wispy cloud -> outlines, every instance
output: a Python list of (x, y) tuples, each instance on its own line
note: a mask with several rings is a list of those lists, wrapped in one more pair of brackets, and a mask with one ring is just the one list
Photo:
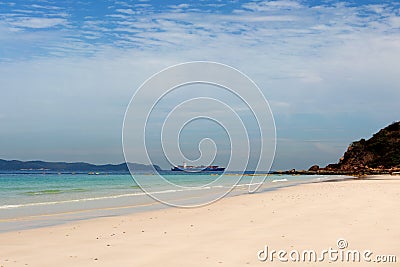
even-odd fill
[(249, 9), (255, 11), (266, 11), (277, 10), (281, 11), (287, 9), (297, 9), (304, 8), (304, 6), (300, 4), (300, 3), (296, 1), (279, 0), (277, 1), (270, 1), (252, 2), (244, 4), (243, 6), (245, 9)]
[(131, 9), (116, 9), (115, 11), (120, 13), (132, 15), (137, 13)]
[(41, 29), (42, 28), (49, 28), (60, 25), (64, 25), (68, 23), (66, 19), (58, 18), (44, 18), (30, 17), (26, 17), (24, 18), (20, 18), (13, 21), (9, 22), (10, 25), (15, 26), (27, 28)]
[(61, 8), (56, 6), (52, 6), (48, 5), (49, 6), (34, 4), (30, 5), (31, 8), (37, 9), (52, 10), (60, 10)]
[[(34, 29), (63, 29), (64, 39), (78, 38), (79, 42), (88, 42), (88, 48), (94, 45), (120, 47), (122, 43), (129, 47), (158, 48), (172, 47), (177, 45), (188, 48), (203, 45), (211, 42), (215, 45), (225, 41), (230, 38), (235, 39), (238, 47), (249, 46), (257, 46), (262, 47), (266, 42), (273, 50), (275, 45), (280, 46), (285, 50), (288, 43), (297, 43), (300, 48), (295, 48), (297, 52), (307, 46), (317, 52), (317, 48), (342, 42), (364, 32), (374, 32), (384, 35), (388, 33), (393, 34), (399, 26), (400, 22), (399, 15), (396, 11), (396, 4), (365, 5), (355, 6), (349, 5), (342, 2), (326, 4), (322, 2), (311, 7), (304, 2), (288, 0), (276, 1), (253, 1), (236, 4), (230, 9), (229, 4), (215, 5), (204, 3), (171, 5), (166, 8), (152, 5), (148, 2), (140, 4), (121, 1), (114, 1), (111, 6), (107, 6), (100, 17), (93, 13), (90, 19), (72, 20), (72, 9), (63, 6), (38, 4), (15, 6), (8, 11), (0, 12), (0, 21), (11, 29), (19, 28), (23, 30)], [(82, 6), (77, 2), (74, 9), (90, 10), (90, 7)], [(57, 48), (64, 43), (59, 37), (54, 41)], [(87, 54), (93, 52), (88, 50), (81, 53)], [(51, 49), (51, 42), (47, 47)], [(188, 44), (188, 39), (193, 39)]]
[[(384, 2), (372, 5), (331, 1), (310, 2), (304, 1), (232, 1), (218, 2), (196, 1), (189, 4), (169, 6), (149, 1), (141, 2), (108, 0), (96, 2), (53, 3), (41, 2), (34, 5), (30, 2), (0, 3), (0, 114), (7, 114), (2, 120), (2, 129), (12, 129), (13, 121), (21, 121), (35, 129), (23, 111), (32, 110), (36, 118), (42, 118), (47, 131), (56, 133), (61, 121), (74, 127), (64, 130), (72, 135), (84, 127), (93, 136), (99, 135), (119, 145), (121, 116), (133, 90), (150, 75), (169, 65), (189, 60), (212, 60), (231, 64), (242, 70), (255, 80), (269, 100), (277, 118), (278, 136), (290, 135), (290, 144), (283, 144), (279, 160), (293, 156), (293, 162), (300, 160), (291, 151), (304, 151), (304, 140), (331, 140), (340, 145), (337, 149), (320, 145), (314, 147), (308, 160), (319, 159), (323, 152), (332, 151), (331, 159), (336, 161), (336, 153), (357, 135), (337, 136), (336, 128), (340, 127), (360, 135), (364, 129), (349, 121), (363, 121), (362, 125), (373, 126), (371, 122), (391, 121), (400, 116), (398, 105), (400, 77), (397, 72), (400, 67), (400, 4), (396, 2)], [(304, 127), (325, 128), (322, 136), (307, 132)], [(79, 145), (84, 146), (89, 137), (81, 137)], [(103, 111), (101, 120), (92, 110)], [(113, 125), (113, 129), (103, 129), (104, 125)]]

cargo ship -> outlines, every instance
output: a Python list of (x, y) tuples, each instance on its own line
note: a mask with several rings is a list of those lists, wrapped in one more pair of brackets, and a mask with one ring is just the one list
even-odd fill
[(187, 163), (183, 163), (183, 165), (181, 165), (175, 166), (171, 168), (171, 171), (175, 171), (192, 172), (222, 172), (226, 169), (223, 167), (219, 167), (218, 165), (214, 165), (206, 166), (205, 165), (199, 166), (189, 166), (185, 164)]

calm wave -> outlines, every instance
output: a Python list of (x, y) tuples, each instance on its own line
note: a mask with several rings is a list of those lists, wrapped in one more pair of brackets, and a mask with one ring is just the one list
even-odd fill
[[(80, 219), (99, 216), (109, 216), (120, 214), (123, 209), (127, 212), (150, 209), (161, 205), (145, 194), (130, 175), (112, 174), (108, 175), (66, 174), (0, 174), (0, 231), (6, 231), (59, 223), (73, 219)], [(193, 196), (197, 197), (218, 192), (228, 191), (228, 189), (233, 189), (233, 195), (246, 193), (253, 176), (243, 176), (239, 183), (232, 188), (233, 183), (225, 183), (212, 183), (220, 176), (199, 174), (183, 175), (165, 175), (167, 180), (179, 186), (177, 189), (172, 190), (160, 181), (156, 175), (144, 175), (140, 177), (146, 179), (147, 189), (154, 196), (161, 194), (173, 200), (176, 193), (189, 199)], [(273, 190), (277, 188), (312, 182), (318, 182), (339, 177), (317, 176), (311, 176), (269, 175), (259, 191)], [(73, 214), (73, 217), (59, 218), (60, 214)], [(235, 174), (230, 174), (233, 180), (241, 177)], [(35, 224), (30, 220), (36, 220)], [(50, 219), (49, 215), (55, 217)]]

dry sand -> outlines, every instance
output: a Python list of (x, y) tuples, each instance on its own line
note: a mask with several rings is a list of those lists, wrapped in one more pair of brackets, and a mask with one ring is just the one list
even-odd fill
[(172, 208), (123, 216), (100, 218), (44, 228), (0, 234), (0, 266), (114, 266), (283, 266), (289, 264), (280, 262), (277, 258), (263, 262), (257, 259), (257, 252), (267, 245), (270, 250), (314, 250), (320, 252), (331, 247), (337, 249), (337, 240), (343, 237), (348, 243), (348, 250), (373, 250), (372, 259), (378, 254), (397, 256), (397, 263), (365, 263), (331, 262), (326, 258), (324, 262), (290, 263), (294, 266), (400, 266), (400, 183), (399, 176), (381, 176), (377, 179), (357, 180), (302, 185), (259, 194), (244, 195), (225, 199), (211, 205), (194, 209), (180, 209)]

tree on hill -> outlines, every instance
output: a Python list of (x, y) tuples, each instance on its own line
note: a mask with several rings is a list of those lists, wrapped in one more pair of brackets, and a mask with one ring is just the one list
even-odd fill
[(340, 160), (338, 164), (331, 164), (326, 167), (347, 171), (372, 168), (379, 169), (383, 169), (400, 168), (400, 122), (395, 122), (390, 125), (382, 129), (376, 133), (368, 140), (362, 139), (351, 144)]

